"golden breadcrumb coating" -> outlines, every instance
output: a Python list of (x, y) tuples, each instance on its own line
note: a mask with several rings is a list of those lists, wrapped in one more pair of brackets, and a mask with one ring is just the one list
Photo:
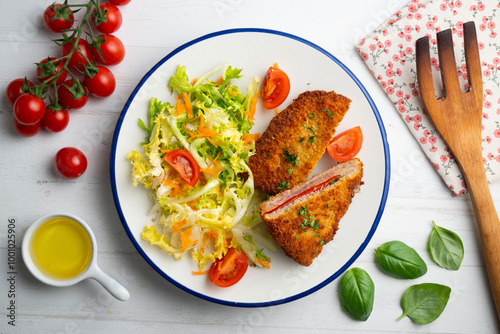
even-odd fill
[(249, 166), (253, 173), (255, 188), (269, 194), (273, 195), (290, 188), (304, 181), (308, 176), (324, 153), (327, 146), (333, 137), (335, 129), (348, 110), (351, 100), (334, 92), (316, 91), (306, 91), (298, 96), (289, 106), (272, 119), (267, 129), (257, 141), (255, 154), (250, 157)]
[[(263, 202), (260, 206), (260, 212), (269, 233), (275, 241), (281, 247), (285, 254), (304, 266), (309, 266), (316, 257), (321, 253), (323, 246), (332, 240), (338, 229), (339, 221), (347, 211), (354, 195), (362, 184), (363, 164), (356, 158), (346, 163), (352, 164), (351, 170), (332, 185), (327, 187), (323, 190), (311, 193), (305, 198), (299, 201), (294, 201), (285, 208), (268, 214), (263, 210), (269, 210), (270, 206)], [(285, 195), (291, 196), (298, 195), (293, 190), (280, 194), (273, 197)], [(272, 197), (267, 201), (283, 202)]]

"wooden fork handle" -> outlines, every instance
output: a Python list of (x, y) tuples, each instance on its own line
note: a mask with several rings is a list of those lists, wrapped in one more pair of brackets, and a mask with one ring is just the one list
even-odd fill
[(468, 171), (463, 170), (473, 206), (483, 250), (484, 259), (488, 274), (490, 284), (496, 307), (498, 320), (500, 317), (500, 222), (490, 193), (488, 183), (484, 172), (484, 168), (481, 160), (481, 166)]

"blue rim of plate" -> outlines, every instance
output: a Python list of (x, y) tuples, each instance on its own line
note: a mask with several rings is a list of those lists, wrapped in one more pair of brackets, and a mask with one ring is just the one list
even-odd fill
[[(245, 307), (261, 307), (278, 305), (290, 302), (304, 297), (314, 292), (319, 290), (330, 283), (338, 277), (352, 265), (355, 260), (359, 257), (366, 247), (376, 231), (384, 210), (388, 195), (390, 179), (390, 155), (386, 132), (381, 118), (377, 108), (374, 102), (366, 89), (355, 75), (340, 61), (336, 57), (317, 45), (307, 40), (291, 34), (275, 30), (256, 28), (236, 28), (210, 33), (186, 43), (175, 49), (162, 59), (151, 69), (146, 74), (141, 80), (136, 87), (125, 104), (117, 122), (115, 129), (111, 148), (110, 167), (111, 184), (114, 202), (119, 216), (123, 226), (129, 238), (139, 253), (153, 269), (168, 281), (177, 287), (195, 296), (208, 301), (228, 306)], [(190, 289), (173, 279), (166, 274), (152, 261), (135, 240), (127, 223), (122, 211), (118, 196), (116, 184), (116, 177), (114, 168), (116, 157), (116, 148), (119, 135), (122, 124), (129, 107), (138, 92), (143, 85), (156, 70), (164, 63), (181, 51), (193, 45), (205, 40), (223, 35), (239, 33), (245, 33), (248, 32), (278, 35), (295, 40), (311, 47), (315, 49), (331, 59), (346, 72), (357, 85), (364, 95), (372, 109), (379, 127), (383, 142), (386, 169), (385, 170), (385, 178), (382, 197), (378, 210), (371, 228), (367, 236), (364, 241), (350, 259), (338, 270), (333, 275), (314, 287), (295, 295), (275, 301), (252, 303), (242, 303), (223, 300), (211, 297)]]

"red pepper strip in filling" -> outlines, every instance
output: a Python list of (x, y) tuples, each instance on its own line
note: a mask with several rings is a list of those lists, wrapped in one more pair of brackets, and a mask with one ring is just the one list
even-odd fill
[(335, 175), (330, 178), (326, 181), (313, 186), (305, 190), (301, 193), (297, 195), (290, 198), (283, 203), (272, 209), (266, 212), (265, 213), (265, 214), (269, 214), (274, 212), (298, 198), (305, 195), (313, 192), (322, 190), (330, 184), (332, 184), (337, 181), (340, 177), (340, 175)]

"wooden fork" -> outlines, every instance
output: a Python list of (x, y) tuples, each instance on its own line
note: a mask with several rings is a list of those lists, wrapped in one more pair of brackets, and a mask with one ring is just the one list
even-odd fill
[(420, 93), (427, 110), (435, 126), (444, 139), (451, 150), (464, 176), (473, 206), (482, 245), (484, 258), (495, 303), (498, 317), (500, 320), (500, 223), (490, 194), (483, 163), (481, 130), (483, 91), (480, 60), (475, 26), (473, 22), (468, 22), (463, 25), (465, 54), (469, 86), (468, 92), (462, 92), (459, 84), (453, 46), (452, 33), (450, 29), (437, 33), (439, 61), (445, 94), (443, 98), (437, 99), (431, 71), (429, 45), (428, 37), (419, 38), (416, 43), (417, 74)]

